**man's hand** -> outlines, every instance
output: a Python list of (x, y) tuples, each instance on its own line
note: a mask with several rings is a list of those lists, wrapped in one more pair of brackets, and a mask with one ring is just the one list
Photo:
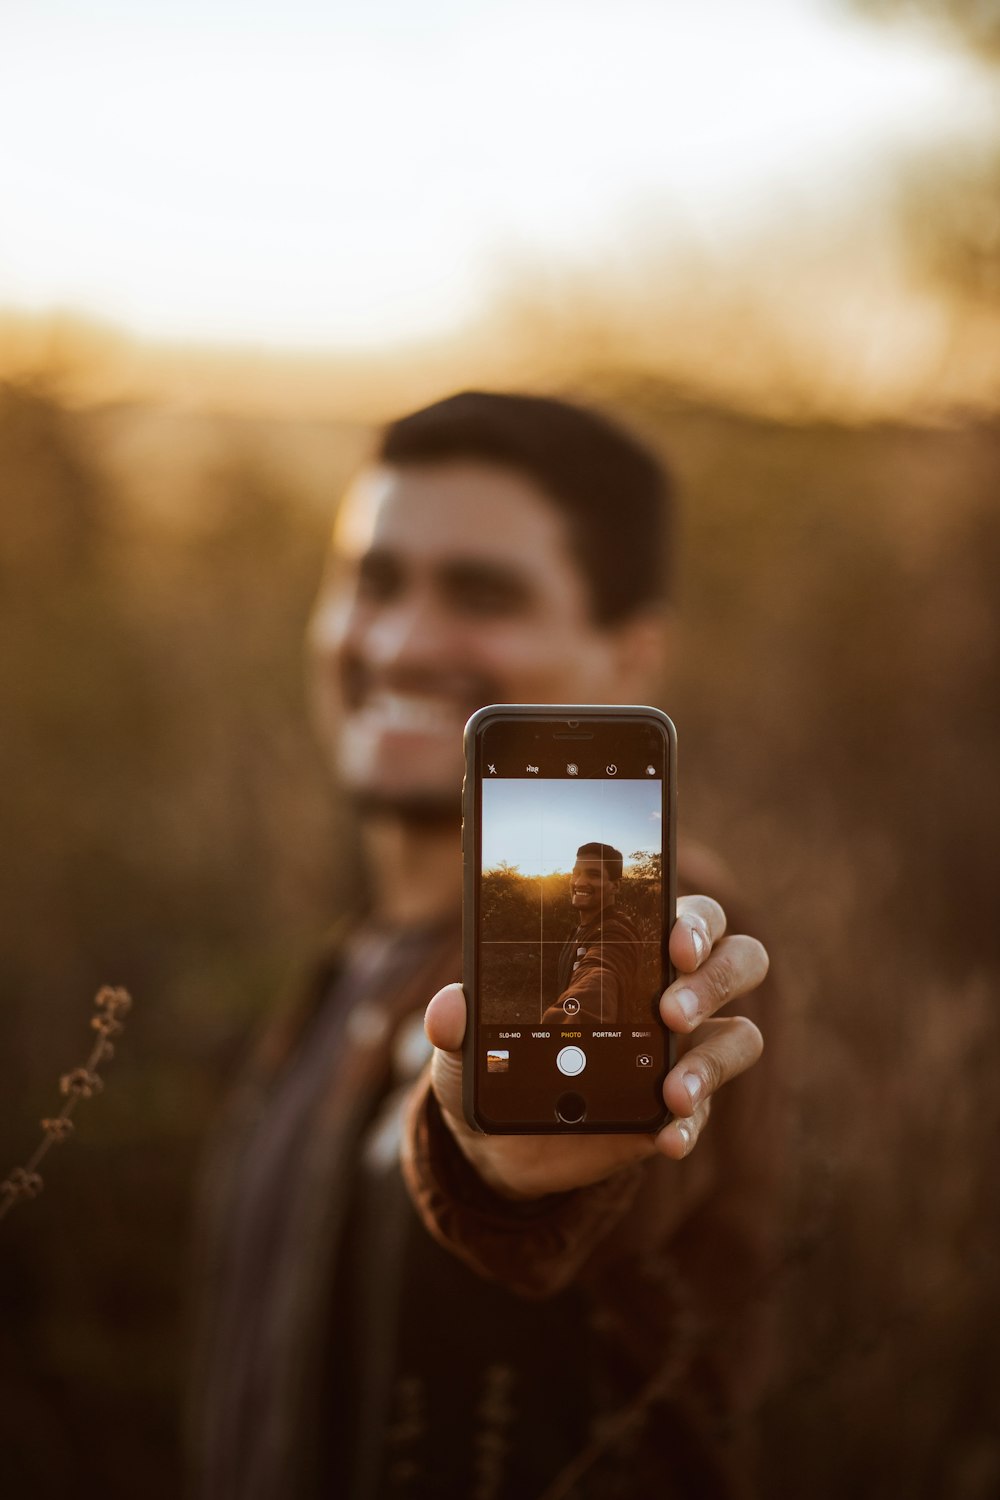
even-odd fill
[(668, 948), (678, 976), (661, 998), (660, 1011), (664, 1023), (680, 1036), (678, 1062), (664, 1080), (663, 1097), (674, 1118), (657, 1135), (521, 1136), (482, 1135), (468, 1127), (463, 1114), (461, 1048), (467, 1021), (463, 987), (454, 983), (437, 992), (427, 1008), (424, 1027), (435, 1049), (430, 1080), (444, 1117), (458, 1145), (488, 1185), (505, 1196), (521, 1200), (599, 1182), (620, 1167), (658, 1152), (677, 1161), (691, 1152), (709, 1116), (713, 1096), (721, 1086), (756, 1063), (764, 1046), (758, 1027), (745, 1016), (715, 1017), (715, 1011), (761, 985), (769, 965), (764, 945), (749, 936), (725, 936), (726, 918), (721, 906), (709, 897), (681, 897)]

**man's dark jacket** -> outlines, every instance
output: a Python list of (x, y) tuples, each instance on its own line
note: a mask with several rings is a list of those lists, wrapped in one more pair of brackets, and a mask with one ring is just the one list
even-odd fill
[[(424, 1073), (410, 1087), (400, 1154), (409, 1195), (428, 1233), (460, 1262), (517, 1299), (550, 1299), (572, 1286), (583, 1296), (594, 1335), (600, 1409), (581, 1450), (523, 1500), (571, 1496), (631, 1500), (697, 1496), (699, 1500), (752, 1494), (753, 1414), (768, 1364), (768, 1305), (777, 1236), (779, 1131), (776, 1081), (765, 1061), (720, 1093), (704, 1138), (690, 1157), (680, 1164), (655, 1156), (587, 1188), (520, 1205), (493, 1194), (464, 1161), (442, 1119)], [(294, 1227), (277, 1328), (272, 1403), (254, 1441), (254, 1500), (316, 1500), (327, 1411), (324, 1379), (347, 1214), (366, 1129), (391, 1084), (398, 1037), (435, 991), (461, 973), (457, 924), (405, 985), (356, 1005), (305, 1155), (295, 1168)], [(247, 1500), (227, 1479), (228, 1457), (217, 1436), (229, 1355), (213, 1316), (225, 1280), (235, 1165), (248, 1130), (267, 1108), (269, 1087), (323, 1002), (339, 966), (340, 942), (334, 942), (295, 1001), (267, 1029), (235, 1092), (205, 1177), (201, 1218), (198, 1334), (189, 1430), (197, 1494), (213, 1500)], [(714, 890), (728, 909), (731, 931), (739, 931), (715, 862), (693, 849), (681, 863), (679, 890)], [(779, 1028), (766, 985), (738, 1009), (759, 1020), (770, 1046)], [(443, 1367), (433, 1378), (461, 1383), (464, 1372)]]

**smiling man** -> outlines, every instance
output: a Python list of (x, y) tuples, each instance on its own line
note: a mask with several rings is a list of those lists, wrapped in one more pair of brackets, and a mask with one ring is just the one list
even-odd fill
[(558, 975), (560, 995), (541, 1017), (544, 1024), (558, 1024), (574, 1018), (600, 1025), (617, 1025), (628, 1018), (630, 1004), (639, 997), (640, 937), (630, 919), (615, 907), (623, 872), (624, 858), (619, 850), (598, 841), (580, 845), (570, 879), (571, 902), (579, 921), (559, 954)]
[(580, 845), (571, 875), (570, 884), (571, 903), (583, 926), (590, 925), (615, 906), (620, 882), (623, 876), (624, 860), (620, 851), (609, 845), (598, 842), (591, 842)]
[[(770, 1249), (775, 1155), (768, 1117), (774, 1092), (763, 1067), (725, 1088), (760, 1057), (761, 1033), (749, 1017), (717, 1014), (729, 1002), (759, 989), (768, 965), (759, 941), (728, 933), (725, 909), (711, 894), (681, 895), (670, 953), (680, 976), (660, 1003), (685, 1052), (663, 1086), (674, 1119), (655, 1137), (482, 1137), (462, 1118), (460, 946), (462, 725), (485, 702), (644, 702), (665, 659), (669, 493), (662, 467), (629, 435), (599, 415), (549, 399), (465, 392), (394, 423), (343, 501), (308, 636), (315, 719), (335, 774), (359, 809), (368, 887), (293, 1004), (277, 1017), (249, 1066), (207, 1178), (202, 1336), (192, 1429), (200, 1494), (215, 1500), (418, 1497), (729, 1495), (747, 1470), (742, 1419), (758, 1381), (750, 1301)], [(611, 869), (583, 852), (572, 898), (584, 921), (616, 884)], [(681, 891), (704, 890), (706, 865), (681, 851)], [(715, 1100), (719, 1119), (698, 1145)]]

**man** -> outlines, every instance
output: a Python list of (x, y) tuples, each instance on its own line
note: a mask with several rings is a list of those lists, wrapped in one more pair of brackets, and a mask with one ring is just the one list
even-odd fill
[[(478, 1136), (462, 1118), (460, 1050), (466, 1017), (459, 961), (461, 733), (468, 715), (484, 702), (643, 702), (663, 663), (667, 492), (660, 466), (627, 435), (594, 414), (541, 398), (464, 393), (396, 422), (345, 498), (308, 636), (317, 723), (335, 770), (361, 814), (369, 890), (299, 999), (267, 1032), (248, 1070), (207, 1180), (201, 1357), (192, 1424), (201, 1495), (219, 1500), (306, 1496), (479, 1496), (728, 1494), (738, 1389), (752, 1391), (757, 1346), (745, 1314), (767, 1250), (772, 1167), (762, 1069), (721, 1100), (719, 1125), (689, 1160), (720, 1088), (759, 1057), (761, 1036), (751, 1020), (714, 1013), (763, 981), (768, 957), (753, 938), (727, 935), (724, 910), (708, 896), (682, 896), (670, 953), (682, 977), (664, 995), (660, 1012), (688, 1048), (663, 1087), (674, 1118), (655, 1138)], [(419, 1017), (425, 1006), (432, 1065), (423, 1071)]]
[(624, 864), (622, 852), (599, 841), (580, 845), (570, 879), (571, 902), (580, 920), (560, 952), (558, 969), (559, 997), (542, 1015), (543, 1022), (557, 1024), (573, 1018), (588, 1020), (598, 1025), (647, 1018), (634, 1007), (644, 998), (639, 995), (641, 938), (629, 918), (615, 907)]

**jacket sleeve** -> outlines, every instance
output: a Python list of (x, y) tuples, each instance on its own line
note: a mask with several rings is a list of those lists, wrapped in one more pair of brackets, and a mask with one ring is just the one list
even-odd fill
[(415, 1208), (432, 1236), (480, 1275), (526, 1297), (543, 1298), (554, 1294), (573, 1282), (581, 1268), (628, 1211), (643, 1180), (645, 1164), (634, 1164), (591, 1186), (528, 1201), (514, 1201), (497, 1194), (483, 1182), (451, 1136), (425, 1074), (413, 1093), (405, 1125), (402, 1155), (403, 1172)]
[(587, 1020), (598, 1026), (617, 1024), (625, 1014), (627, 1003), (636, 986), (637, 966), (635, 950), (630, 943), (604, 944), (593, 944), (577, 963), (568, 983), (552, 1005), (547, 1008), (541, 1019), (544, 1024), (565, 1024), (568, 1018), (562, 1004), (568, 997), (574, 997), (579, 1003), (579, 1013), (572, 1016), (575, 1021)]
[[(760, 1020), (767, 1042), (763, 1061), (724, 1090), (713, 1103), (713, 1118), (695, 1151), (680, 1165), (657, 1155), (621, 1170), (595, 1185), (526, 1202), (510, 1200), (488, 1188), (465, 1157), (446, 1126), (426, 1074), (415, 1087), (404, 1126), (402, 1165), (410, 1196), (429, 1234), (477, 1273), (524, 1296), (544, 1298), (583, 1278), (603, 1275), (607, 1266), (659, 1257), (667, 1251), (692, 1285), (699, 1285), (707, 1305), (719, 1303), (719, 1277), (738, 1301), (760, 1283), (775, 1255), (785, 1128), (779, 1081), (784, 1067), (780, 1002), (771, 976), (753, 996), (739, 999), (738, 1012)], [(681, 886), (723, 887), (716, 869), (711, 865)], [(745, 930), (738, 904), (722, 891), (732, 930)]]

